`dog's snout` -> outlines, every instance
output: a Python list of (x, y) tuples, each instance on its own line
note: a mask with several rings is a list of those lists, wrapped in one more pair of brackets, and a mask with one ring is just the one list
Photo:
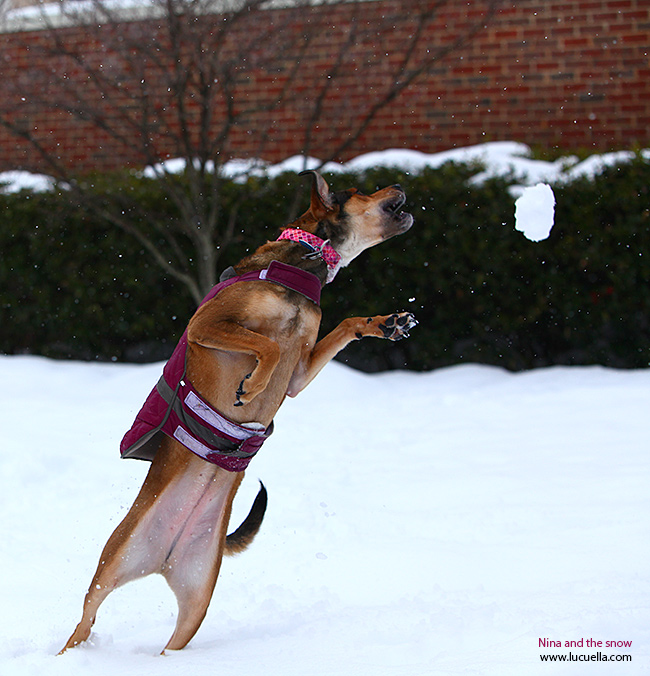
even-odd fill
[(404, 191), (401, 185), (399, 184), (395, 184), (391, 186), (393, 188), (401, 191), (404, 192)]

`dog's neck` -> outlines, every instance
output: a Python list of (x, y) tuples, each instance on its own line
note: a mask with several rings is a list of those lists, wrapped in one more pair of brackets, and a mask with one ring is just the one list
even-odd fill
[(286, 240), (296, 242), (309, 251), (303, 257), (309, 259), (322, 259), (325, 263), (327, 267), (327, 276), (326, 283), (330, 283), (335, 277), (341, 266), (341, 256), (331, 245), (329, 240), (324, 240), (314, 234), (299, 228), (290, 228), (285, 229), (277, 239), (277, 241)]
[(329, 271), (325, 262), (320, 256), (310, 257), (305, 255), (309, 253), (303, 245), (288, 239), (284, 239), (280, 241), (269, 241), (234, 266), (235, 272), (239, 275), (252, 271), (266, 268), (274, 259), (314, 274), (324, 286), (328, 281)]

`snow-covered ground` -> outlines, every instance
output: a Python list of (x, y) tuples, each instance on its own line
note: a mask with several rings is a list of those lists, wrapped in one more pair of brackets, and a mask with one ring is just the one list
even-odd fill
[[(243, 518), (263, 478), (271, 498), (261, 534), (246, 553), (225, 561), (208, 616), (188, 648), (170, 656), (157, 655), (175, 626), (175, 600), (159, 575), (133, 583), (112, 594), (101, 609), (91, 643), (55, 657), (80, 617), (82, 600), (104, 542), (131, 503), (147, 469), (146, 463), (119, 460), (118, 442), (160, 372), (161, 364), (141, 366), (56, 362), (36, 357), (0, 357), (1, 404), (0, 501), (0, 676), (174, 676), (178, 674), (252, 676), (435, 676), (636, 675), (650, 672), (650, 443), (649, 438), (650, 370), (622, 372), (600, 368), (556, 368), (513, 374), (491, 367), (465, 365), (423, 374), (393, 372), (370, 376), (332, 363), (302, 395), (285, 403), (276, 420), (276, 432), (252, 463), (236, 502), (233, 523)], [(632, 662), (541, 663), (540, 654), (569, 654), (569, 648), (540, 648), (540, 639), (584, 641), (572, 655), (631, 655)], [(611, 641), (631, 641), (630, 647), (606, 648)], [(587, 640), (603, 641), (602, 647), (587, 647)]]

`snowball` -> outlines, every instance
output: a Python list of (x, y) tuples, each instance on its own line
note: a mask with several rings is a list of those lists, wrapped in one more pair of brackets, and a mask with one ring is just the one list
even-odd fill
[(554, 213), (555, 199), (553, 191), (549, 185), (541, 183), (534, 186), (525, 188), (515, 203), (515, 228), (520, 231), (531, 241), (540, 241), (548, 237), (554, 224)]

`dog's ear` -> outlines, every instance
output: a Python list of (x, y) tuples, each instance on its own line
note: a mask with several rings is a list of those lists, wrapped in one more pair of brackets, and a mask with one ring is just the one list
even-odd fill
[(311, 209), (312, 215), (319, 221), (334, 209), (334, 203), (327, 183), (319, 173), (313, 170), (309, 170), (299, 173), (300, 176), (312, 174)]

